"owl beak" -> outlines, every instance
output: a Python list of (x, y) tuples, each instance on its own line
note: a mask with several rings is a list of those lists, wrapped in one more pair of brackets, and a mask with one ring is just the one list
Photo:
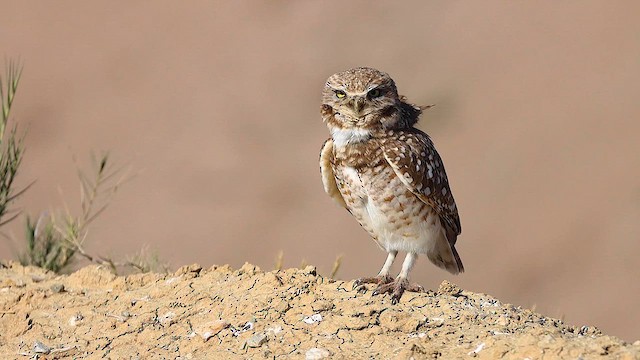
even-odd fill
[(365, 100), (364, 97), (356, 97), (353, 101), (352, 105), (353, 109), (356, 114), (360, 114), (361, 113), (363, 109), (365, 104)]

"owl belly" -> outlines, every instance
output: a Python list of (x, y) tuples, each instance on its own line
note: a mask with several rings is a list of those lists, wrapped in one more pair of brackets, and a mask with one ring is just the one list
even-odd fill
[(371, 235), (378, 245), (387, 251), (401, 251), (421, 253), (426, 253), (433, 249), (438, 241), (444, 237), (444, 231), (441, 225), (439, 217), (431, 207), (421, 201), (406, 188), (390, 167), (382, 166), (376, 168), (359, 171), (351, 167), (344, 167), (338, 179), (340, 191), (350, 211), (364, 229)]

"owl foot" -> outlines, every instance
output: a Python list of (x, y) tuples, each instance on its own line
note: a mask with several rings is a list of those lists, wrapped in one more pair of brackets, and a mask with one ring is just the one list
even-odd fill
[(373, 283), (378, 285), (378, 288), (383, 285), (393, 282), (393, 278), (387, 275), (388, 276), (383, 276), (369, 277), (359, 278), (355, 280), (353, 286), (353, 290), (363, 293), (365, 293), (367, 289), (365, 284), (369, 284)]
[(420, 285), (416, 284), (409, 284), (407, 279), (398, 278), (394, 281), (384, 284), (379, 285), (374, 291), (371, 295), (377, 295), (381, 294), (390, 293), (391, 295), (392, 304), (397, 304), (405, 291), (418, 292), (424, 292), (424, 288)]

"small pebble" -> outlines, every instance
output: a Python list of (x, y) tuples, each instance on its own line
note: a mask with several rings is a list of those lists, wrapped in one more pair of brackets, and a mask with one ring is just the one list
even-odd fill
[(317, 271), (315, 266), (307, 265), (303, 270), (302, 269), (303, 273), (315, 276), (316, 274), (317, 276)]
[(233, 335), (235, 336), (239, 336), (241, 333), (252, 330), (254, 326), (254, 325), (253, 321), (249, 321), (245, 323), (242, 328), (238, 329), (233, 327), (231, 329)]
[(70, 326), (77, 326), (78, 323), (82, 321), (84, 317), (83, 316), (82, 314), (78, 313), (70, 318), (68, 322)]
[(224, 320), (219, 320), (207, 323), (201, 325), (196, 328), (195, 333), (199, 335), (206, 341), (217, 334), (222, 330), (230, 326), (228, 322)]
[(483, 350), (485, 346), (485, 342), (481, 343), (472, 351), (467, 354), (471, 356), (477, 354)]
[(158, 317), (158, 322), (163, 326), (167, 326), (173, 324), (176, 314), (173, 312), (168, 312), (163, 315)]
[(323, 320), (322, 315), (318, 314), (313, 314), (313, 315), (305, 317), (302, 321), (308, 324), (313, 324), (319, 322), (320, 322)]
[(243, 332), (245, 332), (253, 329), (254, 325), (254, 323), (253, 321), (249, 321), (245, 323), (245, 324), (241, 330)]
[(32, 275), (31, 278), (33, 282), (38, 283), (44, 281), (46, 278), (42, 276), (38, 275)]
[(307, 350), (305, 354), (305, 360), (317, 360), (327, 358), (330, 356), (330, 352), (326, 349), (320, 348), (312, 348), (308, 350)]
[(277, 325), (276, 326), (267, 328), (266, 331), (269, 332), (273, 333), (275, 335), (279, 334), (284, 329), (281, 326)]
[(246, 343), (248, 347), (255, 348), (262, 346), (262, 345), (268, 341), (268, 339), (266, 335), (262, 333), (258, 333), (249, 338)]
[(34, 345), (33, 346), (33, 352), (41, 354), (48, 354), (51, 352), (51, 348), (39, 341), (35, 341)]

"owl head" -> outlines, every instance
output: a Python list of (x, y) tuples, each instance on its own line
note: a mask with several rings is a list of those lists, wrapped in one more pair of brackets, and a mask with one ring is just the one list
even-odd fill
[[(395, 83), (389, 75), (373, 68), (360, 67), (337, 73), (329, 77), (323, 90), (322, 113), (323, 119), (331, 129), (342, 129), (383, 130), (415, 124), (420, 109), (403, 101), (403, 97), (399, 96)], [(406, 122), (408, 114), (416, 120)]]

